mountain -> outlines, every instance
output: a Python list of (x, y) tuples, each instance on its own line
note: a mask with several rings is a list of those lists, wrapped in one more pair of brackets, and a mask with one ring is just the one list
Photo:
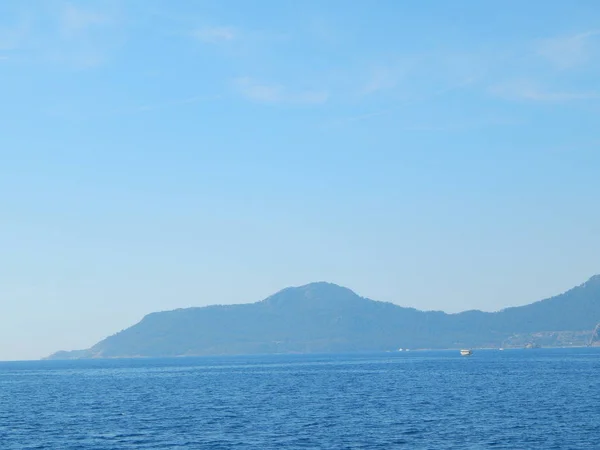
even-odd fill
[(593, 331), (600, 320), (600, 276), (596, 275), (585, 283), (557, 296), (524, 306), (510, 308), (497, 312), (468, 311), (456, 314), (433, 311), (426, 312), (361, 297), (346, 288), (323, 282), (285, 289), (259, 302), (250, 304), (207, 306), (152, 313), (146, 316), (137, 324), (105, 339), (88, 349), (69, 352), (58, 352), (48, 357), (54, 359), (91, 358), (186, 356), (196, 355), (381, 351), (403, 348), (524, 347), (528, 344), (547, 345), (584, 345), (591, 341)]

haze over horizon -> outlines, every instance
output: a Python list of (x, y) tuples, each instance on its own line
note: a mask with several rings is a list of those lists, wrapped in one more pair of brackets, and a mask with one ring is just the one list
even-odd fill
[(0, 360), (40, 358), (60, 349), (84, 348), (138, 321), (147, 313), (184, 307), (259, 301), (285, 287), (326, 280), (351, 289), (362, 296), (425, 310), (494, 310), (526, 304), (564, 292), (600, 272), (600, 211), (598, 207), (600, 160), (600, 11), (597, 2), (507, 1), (498, 6), (470, 0), (455, 2), (303, 2), (266, 0), (250, 4), (115, 0), (25, 2), (9, 0), (0, 3), (0, 343)]

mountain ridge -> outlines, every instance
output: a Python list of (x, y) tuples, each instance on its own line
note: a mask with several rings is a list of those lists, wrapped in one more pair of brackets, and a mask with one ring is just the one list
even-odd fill
[(184, 308), (147, 314), (136, 324), (104, 339), (88, 349), (68, 352), (60, 351), (48, 357), (54, 359), (117, 357), (188, 356), (221, 354), (378, 351), (393, 350), (399, 348), (436, 348), (522, 346), (533, 343), (537, 345), (585, 345), (600, 318), (600, 275), (595, 275), (585, 282), (558, 295), (525, 305), (507, 308), (494, 312), (472, 310), (449, 314), (442, 311), (422, 311), (360, 296), (348, 288), (325, 282), (310, 283), (302, 286), (285, 288), (260, 301), (252, 303)]

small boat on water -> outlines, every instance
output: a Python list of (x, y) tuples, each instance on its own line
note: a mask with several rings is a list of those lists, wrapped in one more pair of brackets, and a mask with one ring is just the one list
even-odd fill
[(472, 354), (472, 350), (468, 349), (461, 349), (460, 352), (461, 356), (471, 356)]

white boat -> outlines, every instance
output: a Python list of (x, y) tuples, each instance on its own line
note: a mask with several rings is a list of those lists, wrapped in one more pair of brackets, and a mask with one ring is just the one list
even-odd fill
[(468, 349), (461, 349), (460, 352), (461, 355), (464, 356), (468, 356), (472, 355), (472, 350)]

